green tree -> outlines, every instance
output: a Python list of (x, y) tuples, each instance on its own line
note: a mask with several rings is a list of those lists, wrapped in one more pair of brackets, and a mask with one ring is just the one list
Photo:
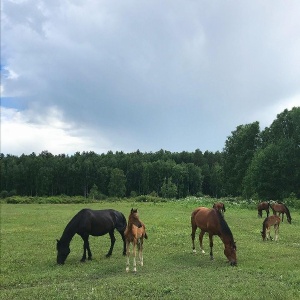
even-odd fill
[(255, 122), (251, 124), (243, 125), (238, 126), (236, 130), (232, 132), (232, 135), (226, 140), (225, 145), (223, 156), (224, 160), (223, 164), (224, 178), (226, 193), (230, 195), (237, 196), (242, 194), (242, 183), (247, 170), (257, 149), (259, 145), (259, 122)]
[(161, 193), (162, 197), (167, 198), (175, 198), (177, 195), (177, 185), (172, 182), (172, 178), (166, 178), (161, 188)]
[(116, 197), (124, 197), (126, 193), (126, 177), (124, 174), (123, 170), (122, 170), (118, 168), (114, 168), (111, 172), (109, 184), (108, 188), (109, 194), (109, 196)]
[(99, 191), (98, 193), (98, 188), (96, 184), (94, 184), (90, 190), (89, 195), (89, 197), (93, 199), (93, 201), (96, 197), (96, 200), (98, 195)]

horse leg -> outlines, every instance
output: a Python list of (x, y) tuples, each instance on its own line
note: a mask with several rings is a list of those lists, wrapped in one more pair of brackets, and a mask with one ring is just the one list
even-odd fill
[(192, 245), (193, 253), (196, 253), (195, 244), (194, 242), (195, 238), (195, 233), (197, 229), (197, 226), (194, 224), (192, 224), (192, 231), (191, 235), (192, 241)]
[(92, 255), (89, 245), (89, 236), (87, 235), (83, 236), (81, 236), (84, 242), (83, 247), (83, 255), (81, 259), (81, 262), (85, 262), (86, 258), (86, 250), (88, 253), (88, 259), (91, 260), (92, 260)]
[(266, 210), (267, 216), (268, 218), (269, 216), (269, 209)]
[(135, 239), (133, 242), (133, 270), (136, 274), (137, 269), (136, 268), (136, 246), (137, 242)]
[(201, 231), (199, 235), (200, 248), (202, 252), (203, 255), (205, 252), (203, 249), (203, 237), (205, 233), (205, 231), (201, 230)]
[(124, 233), (124, 231), (119, 231), (119, 232), (121, 235), (123, 242), (123, 254), (125, 257), (126, 253), (126, 241)]
[(213, 260), (214, 259), (213, 254), (213, 250), (212, 252), (213, 248), (213, 235), (211, 234), (209, 234), (210, 246), (210, 259)]
[(140, 265), (143, 266), (143, 238), (141, 238), (140, 240), (139, 238), (138, 247), (139, 257)]
[(116, 240), (114, 235), (114, 231), (113, 231), (109, 232), (109, 233), (111, 241), (111, 245), (109, 250), (107, 254), (106, 253), (106, 257), (110, 257), (112, 253), (114, 247), (115, 241)]
[(269, 240), (270, 239), (271, 240), (272, 239), (270, 235), (270, 227), (267, 227), (266, 230), (266, 239)]
[(130, 266), (130, 243), (128, 242), (126, 242), (126, 256), (127, 254), (126, 263), (126, 272), (129, 272)]
[(279, 240), (278, 239), (279, 229), (279, 225), (277, 224), (274, 225), (275, 235), (275, 241)]

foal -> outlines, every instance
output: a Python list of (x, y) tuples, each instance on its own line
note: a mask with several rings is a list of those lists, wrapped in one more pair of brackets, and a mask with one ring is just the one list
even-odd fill
[(263, 241), (268, 240), (268, 239), (272, 240), (270, 233), (271, 226), (274, 226), (275, 234), (275, 241), (279, 240), (278, 239), (279, 230), (279, 226), (281, 221), (279, 216), (275, 215), (272, 215), (266, 218), (265, 219), (263, 223), (263, 228), (261, 233)]
[(129, 272), (129, 268), (130, 262), (129, 264), (130, 252), (130, 243), (134, 244), (133, 245), (133, 271), (136, 272), (136, 246), (138, 249), (139, 261), (141, 266), (143, 266), (143, 238), (147, 239), (148, 237), (146, 232), (144, 223), (139, 220), (139, 218), (137, 210), (132, 208), (128, 219), (128, 223), (127, 227), (125, 231), (126, 249), (127, 258), (126, 265), (126, 272)]

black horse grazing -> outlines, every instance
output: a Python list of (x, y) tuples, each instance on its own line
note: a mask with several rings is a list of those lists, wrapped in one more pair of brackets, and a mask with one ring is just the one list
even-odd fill
[(64, 264), (65, 261), (70, 252), (70, 248), (69, 246), (72, 239), (76, 233), (81, 236), (84, 242), (84, 246), (83, 255), (81, 259), (83, 263), (86, 259), (86, 249), (88, 252), (88, 259), (92, 260), (92, 254), (89, 245), (89, 235), (96, 236), (101, 236), (108, 233), (110, 235), (111, 245), (106, 257), (109, 257), (112, 253), (115, 242), (114, 230), (116, 229), (121, 234), (123, 242), (123, 255), (126, 255), (126, 245), (124, 233), (127, 225), (125, 216), (121, 212), (111, 209), (101, 210), (81, 209), (71, 220), (67, 225), (61, 237), (57, 242), (57, 264)]

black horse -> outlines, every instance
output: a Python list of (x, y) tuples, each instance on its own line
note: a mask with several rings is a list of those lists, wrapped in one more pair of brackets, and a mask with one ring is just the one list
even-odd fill
[(112, 209), (100, 210), (82, 209), (72, 218), (65, 228), (60, 240), (57, 240), (57, 264), (64, 264), (65, 261), (70, 252), (70, 248), (69, 246), (72, 239), (76, 233), (81, 236), (84, 242), (84, 246), (83, 255), (81, 259), (83, 263), (86, 259), (86, 249), (88, 252), (88, 259), (92, 260), (92, 254), (89, 245), (89, 235), (96, 236), (101, 236), (108, 233), (110, 235), (111, 245), (106, 257), (111, 256), (115, 242), (114, 230), (116, 229), (121, 234), (123, 242), (123, 255), (126, 255), (126, 245), (124, 233), (127, 225), (125, 216), (120, 212)]

